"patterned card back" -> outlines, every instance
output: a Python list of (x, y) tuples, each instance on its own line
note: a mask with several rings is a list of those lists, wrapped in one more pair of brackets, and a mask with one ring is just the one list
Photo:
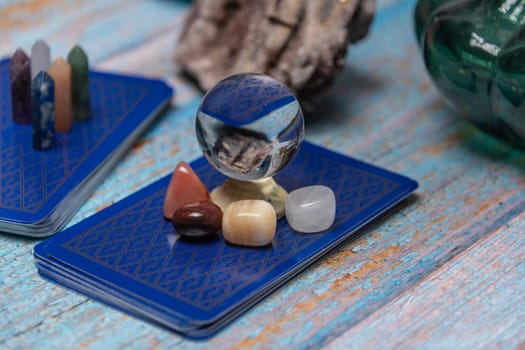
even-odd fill
[(88, 178), (136, 130), (153, 119), (152, 116), (169, 101), (172, 94), (172, 89), (159, 81), (93, 72), (90, 73), (92, 104), (92, 119), (85, 122), (75, 122), (70, 132), (57, 135), (55, 148), (45, 151), (39, 151), (32, 148), (31, 125), (18, 125), (13, 123), (11, 116), (11, 105), (9, 71), (9, 60), (2, 60), (0, 64), (0, 221), (24, 225), (35, 225), (47, 218), (67, 196)]
[[(278, 223), (277, 233), (272, 245), (264, 248), (243, 248), (226, 243), (222, 238), (203, 242), (191, 242), (175, 239), (175, 232), (171, 224), (162, 218), (162, 206), (169, 175), (133, 195), (41, 244), (35, 251), (46, 250), (47, 256), (86, 275), (105, 282), (131, 294), (138, 293), (152, 305), (164, 308), (197, 325), (209, 324), (261, 293), (295, 274), (366, 224), (409, 195), (417, 187), (417, 183), (407, 178), (337, 154), (305, 142), (295, 159), (275, 178), (288, 191), (308, 185), (323, 184), (332, 188), (336, 195), (337, 206), (336, 221), (328, 232), (304, 234), (294, 232), (283, 218)], [(192, 167), (211, 190), (225, 179), (202, 158), (192, 163)]]

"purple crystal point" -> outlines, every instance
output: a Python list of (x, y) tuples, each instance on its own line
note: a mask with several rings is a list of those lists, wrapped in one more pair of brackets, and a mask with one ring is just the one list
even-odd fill
[(31, 105), (31, 80), (30, 61), (25, 52), (21, 49), (17, 49), (13, 55), (9, 64), (11, 89), (12, 109), (12, 118), (15, 123), (22, 124), (27, 124), (31, 123), (32, 114)]
[(47, 72), (41, 70), (33, 80), (32, 85), (32, 104), (33, 140), (33, 148), (40, 150), (45, 150), (50, 148), (54, 145), (55, 131), (55, 121), (54, 86), (54, 82)]

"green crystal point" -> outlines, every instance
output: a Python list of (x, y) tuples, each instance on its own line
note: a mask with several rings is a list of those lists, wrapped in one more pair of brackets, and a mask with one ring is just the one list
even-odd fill
[(88, 120), (91, 116), (90, 95), (89, 72), (89, 65), (88, 58), (84, 50), (79, 45), (75, 45), (68, 54), (67, 60), (71, 67), (71, 72), (72, 80), (71, 84), (72, 88), (72, 98), (73, 112), (75, 120), (82, 121)]

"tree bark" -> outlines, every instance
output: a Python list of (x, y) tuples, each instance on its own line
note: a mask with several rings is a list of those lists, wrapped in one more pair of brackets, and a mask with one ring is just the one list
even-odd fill
[(375, 10), (375, 0), (195, 0), (187, 18), (176, 49), (175, 58), (185, 72), (194, 79), (203, 90), (208, 90), (224, 77), (241, 72), (265, 73), (284, 83), (296, 93), (304, 108), (313, 107), (325, 90), (332, 85), (336, 75), (344, 66), (348, 44), (360, 40), (366, 35)]

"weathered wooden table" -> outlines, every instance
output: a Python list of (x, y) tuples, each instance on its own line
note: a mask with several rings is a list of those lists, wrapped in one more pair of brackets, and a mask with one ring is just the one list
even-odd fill
[[(335, 87), (317, 111), (307, 116), (306, 139), (331, 149), (398, 171), (420, 181), (420, 190), (387, 217), (368, 228), (304, 272), (234, 322), (231, 326), (207, 342), (192, 342), (45, 281), (37, 275), (31, 251), (37, 241), (0, 233), (0, 348), (235, 348), (410, 348), (525, 348), (525, 154), (481, 133), (450, 111), (426, 75), (412, 32), (413, 0), (384, 0), (378, 2), (378, 14), (367, 40), (350, 49), (347, 68), (339, 76)], [(87, 49), (95, 68), (164, 78), (178, 90), (173, 107), (148, 131), (86, 203), (71, 223), (81, 220), (171, 171), (178, 161), (196, 159), (200, 154), (193, 132), (193, 116), (202, 95), (177, 74), (172, 54), (188, 3), (163, 0), (116, 0), (100, 1), (78, 0), (0, 0), (0, 56), (10, 55), (18, 45), (28, 50), (35, 39), (43, 37), (51, 44), (54, 56), (63, 55), (78, 41)]]

